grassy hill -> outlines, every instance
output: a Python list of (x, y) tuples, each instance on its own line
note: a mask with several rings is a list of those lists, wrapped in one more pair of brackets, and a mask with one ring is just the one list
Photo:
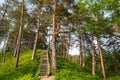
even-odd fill
[[(78, 65), (80, 64), (76, 64), (68, 60), (66, 60), (62, 58), (59, 56), (57, 57), (58, 63), (58, 70), (53, 72), (53, 73), (55, 76), (55, 80), (103, 80), (103, 78), (102, 73), (98, 72), (97, 71), (95, 76), (92, 76), (91, 71), (91, 67), (82, 67)], [(108, 80), (120, 80), (120, 76), (111, 76), (106, 79)]]
[(102, 77), (100, 76), (92, 76), (91, 73), (91, 69), (86, 67), (82, 67), (77, 64), (73, 63), (68, 60), (66, 60), (62, 58), (59, 56), (58, 56), (57, 60), (58, 58), (58, 69), (55, 73), (54, 71), (53, 73), (56, 77), (55, 76), (56, 80), (102, 80)]
[[(12, 58), (12, 53), (8, 52), (7, 54), (7, 58), (6, 63), (1, 63), (1, 54), (0, 57), (0, 80), (38, 80), (39, 67), (40, 67), (39, 63), (40, 59), (40, 53), (37, 54), (37, 58), (35, 60), (31, 61), (31, 58), (32, 50), (28, 50), (26, 51), (22, 51), (20, 55), (19, 67), (16, 70), (14, 67), (15, 62), (15, 58)], [(91, 73), (91, 68), (89, 67), (84, 67), (84, 68), (80, 66), (77, 64), (70, 62), (72, 61), (66, 60), (64, 59), (59, 56), (57, 58), (58, 66), (58, 70), (56, 71), (52, 71), (52, 74), (55, 75), (55, 80), (103, 80), (102, 74), (101, 73), (97, 73), (96, 76), (92, 76)], [(120, 76), (112, 76), (114, 77), (107, 78), (107, 80), (120, 80)], [(38, 52), (41, 52), (41, 50), (38, 50)]]
[[(32, 61), (31, 62), (31, 58), (32, 50), (27, 50), (29, 51), (22, 51), (20, 55), (19, 66), (16, 70), (14, 67), (15, 63), (15, 58), (12, 58), (12, 53), (9, 53), (8, 51), (7, 55), (7, 59), (5, 63), (1, 63), (1, 61), (0, 62), (0, 80), (39, 80), (37, 79), (38, 77), (39, 66), (38, 61), (37, 59), (40, 57), (36, 57), (38, 58)], [(3, 59), (0, 59), (0, 61), (1, 60)], [(38, 54), (37, 56), (39, 56)]]

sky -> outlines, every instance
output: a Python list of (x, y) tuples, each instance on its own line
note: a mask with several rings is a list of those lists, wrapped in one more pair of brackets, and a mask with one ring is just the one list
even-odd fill
[(74, 55), (79, 55), (79, 47), (76, 47), (76, 43), (70, 48), (69, 53), (69, 54)]
[(5, 0), (0, 0), (0, 6), (4, 1)]
[(0, 50), (3, 46), (4, 44), (4, 42), (1, 42), (0, 46)]

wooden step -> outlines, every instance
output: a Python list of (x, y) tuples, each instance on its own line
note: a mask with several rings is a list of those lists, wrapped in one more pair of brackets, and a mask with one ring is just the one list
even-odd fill
[(47, 69), (41, 69), (40, 72), (47, 72)]
[(45, 52), (43, 53), (41, 54), (43, 55), (47, 55), (47, 53)]
[(48, 51), (46, 50), (42, 52), (42, 60), (40, 70), (39, 76), (47, 76), (49, 72), (47, 71), (49, 71), (48, 66), (49, 66), (48, 57)]
[(48, 64), (46, 63), (42, 63), (41, 66), (48, 66)]
[(46, 56), (43, 56), (42, 59), (47, 58)]
[(44, 60), (49, 60), (46, 58), (41, 58)]
[(46, 76), (47, 74), (47, 72), (40, 72), (39, 76)]
[(42, 63), (47, 63), (49, 61), (45, 60), (42, 60)]
[(41, 68), (42, 69), (47, 69), (47, 66), (42, 65)]

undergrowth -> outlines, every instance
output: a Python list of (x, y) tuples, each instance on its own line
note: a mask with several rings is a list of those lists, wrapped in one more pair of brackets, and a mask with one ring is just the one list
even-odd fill
[[(68, 60), (66, 60), (62, 58), (59, 56), (57, 58), (58, 66), (58, 70), (56, 71), (52, 71), (52, 74), (56, 75), (55, 76), (55, 80), (103, 80), (103, 78), (102, 73), (98, 73), (98, 71), (94, 77), (91, 73), (91, 67), (82, 67), (77, 64), (73, 63)], [(120, 76), (116, 76), (112, 77), (112, 76), (106, 79), (109, 80), (120, 80)]]
[[(38, 76), (39, 66), (38, 60), (40, 55), (38, 54), (37, 53), (37, 58), (34, 60), (33, 61), (31, 60), (32, 50), (29, 50), (25, 51), (21, 51), (20, 55), (19, 64), (18, 68), (16, 69), (15, 70), (15, 65), (14, 67), (16, 59), (12, 57), (12, 53), (8, 52), (7, 53), (6, 62), (4, 63), (0, 63), (0, 80), (38, 80)], [(2, 60), (1, 58), (0, 60)]]
[(90, 72), (91, 72), (90, 68), (84, 67), (84, 68), (76, 64), (64, 59), (59, 56), (58, 56), (57, 60), (58, 58), (58, 70), (56, 71), (51, 72), (55, 75), (55, 80), (101, 80), (103, 79), (98, 76), (92, 76)]
[[(33, 50), (29, 50), (25, 51), (21, 51), (19, 63), (19, 66), (16, 70), (14, 66), (15, 64), (16, 59), (14, 57), (13, 59), (12, 53), (8, 52), (7, 53), (6, 61), (5, 63), (1, 63), (2, 61), (2, 55), (0, 52), (0, 80), (38, 80), (38, 75), (40, 66), (38, 61), (39, 61), (41, 55), (39, 54), (37, 54), (36, 59), (32, 61), (31, 59), (32, 51)], [(103, 80), (103, 78), (102, 74), (97, 72), (95, 76), (94, 77), (91, 73), (91, 67), (82, 67), (77, 64), (74, 63), (68, 60), (64, 59), (59, 56), (57, 56), (58, 68), (58, 70), (56, 71), (52, 71), (52, 73), (55, 77), (55, 80)], [(106, 78), (108, 79), (106, 80), (120, 80), (120, 76), (110, 76)], [(42, 51), (40, 50), (36, 50), (40, 53)]]

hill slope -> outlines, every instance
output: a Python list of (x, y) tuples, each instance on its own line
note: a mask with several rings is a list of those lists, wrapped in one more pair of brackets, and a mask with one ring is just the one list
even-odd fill
[(38, 80), (38, 75), (39, 67), (38, 60), (37, 60), (39, 57), (36, 59), (32, 61), (31, 62), (31, 58), (32, 50), (28, 50), (26, 51), (22, 51), (20, 55), (19, 66), (16, 70), (14, 67), (15, 63), (15, 58), (12, 58), (12, 53), (7, 52), (9, 53), (7, 53), (7, 58), (5, 59), (7, 59), (5, 63), (1, 63), (1, 55), (0, 58), (0, 80)]
[(58, 80), (101, 80), (103, 79), (99, 77), (101, 76), (92, 76), (91, 74), (91, 70), (89, 68), (85, 67), (84, 68), (79, 66), (80, 65), (71, 62), (62, 58), (59, 56), (58, 59), (58, 70), (55, 72), (52, 73), (56, 76), (55, 79)]
[[(36, 57), (38, 57), (35, 60), (31, 61), (31, 58), (32, 50), (25, 50), (27, 51), (22, 51), (20, 55), (19, 66), (16, 70), (14, 67), (15, 62), (15, 58), (12, 58), (12, 53), (7, 52), (7, 58), (6, 63), (1, 63), (1, 54), (0, 57), (0, 80), (38, 80), (38, 76), (40, 65), (39, 66), (40, 53), (38, 53)], [(52, 73), (55, 77), (55, 80), (103, 80), (103, 78), (101, 74), (102, 73), (97, 73), (97, 76), (92, 76), (91, 73), (91, 67), (84, 67), (84, 68), (80, 66), (77, 64), (70, 62), (72, 61), (66, 60), (64, 59), (59, 56), (57, 56), (58, 68), (58, 70), (56, 71), (52, 71)], [(114, 77), (107, 78), (107, 80), (120, 80), (120, 76), (112, 76)], [(41, 50), (38, 50), (38, 52), (41, 52)]]
[[(58, 64), (58, 70), (53, 72), (53, 73), (55, 76), (55, 80), (103, 80), (103, 78), (102, 73), (99, 72), (98, 71), (94, 77), (91, 73), (91, 67), (82, 67), (78, 65), (80, 64), (76, 64), (68, 60), (66, 60), (62, 58), (59, 56), (57, 58), (58, 62), (57, 60)], [(111, 76), (106, 79), (108, 80), (120, 80), (120, 76), (119, 75), (117, 76)]]

